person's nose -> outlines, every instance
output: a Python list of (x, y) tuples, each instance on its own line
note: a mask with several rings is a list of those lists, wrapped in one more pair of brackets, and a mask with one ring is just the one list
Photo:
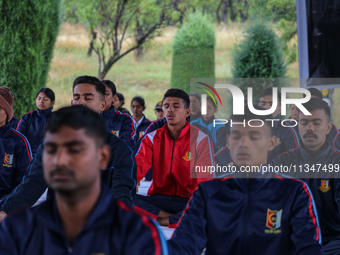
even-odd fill
[(249, 138), (246, 136), (242, 136), (244, 137), (241, 137), (240, 141), (240, 145), (243, 147), (248, 147), (249, 142)]
[(55, 165), (60, 167), (63, 166), (67, 166), (69, 159), (68, 155), (67, 154), (64, 149), (58, 149), (58, 150), (55, 157), (54, 162)]
[(307, 125), (307, 130), (310, 131), (314, 132), (315, 127), (313, 123), (310, 121), (309, 121)]
[(81, 105), (86, 105), (86, 102), (84, 98), (82, 97), (80, 97), (78, 101), (78, 104)]

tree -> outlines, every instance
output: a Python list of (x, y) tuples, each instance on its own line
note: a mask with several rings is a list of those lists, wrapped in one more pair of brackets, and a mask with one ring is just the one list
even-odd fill
[(71, 13), (77, 17), (80, 23), (87, 24), (92, 38), (93, 50), (96, 54), (98, 59), (98, 77), (102, 79), (105, 77), (113, 65), (122, 58), (131, 52), (139, 48), (148, 40), (156, 36), (159, 29), (165, 25), (166, 21), (175, 19), (179, 17), (171, 6), (171, 0), (160, 1), (156, 0), (145, 0), (141, 1), (129, 0), (115, 0), (111, 1), (103, 0), (70, 0), (64, 2), (64, 14)]
[(59, 25), (59, 16), (60, 4), (59, 0), (52, 0), (48, 1), (42, 0), (20, 1), (4, 0), (0, 2), (0, 13), (1, 17), (0, 22), (0, 82), (1, 86), (9, 86), (15, 98), (14, 113), (19, 117), (26, 112), (35, 108), (35, 95), (38, 89), (45, 86), (49, 68), (49, 64), (51, 59)]
[(215, 78), (215, 60), (214, 56), (215, 38), (215, 33), (214, 26), (205, 18), (200, 13), (196, 13), (189, 16), (187, 20), (178, 31), (175, 37), (173, 48), (172, 70), (171, 75), (171, 88), (180, 88), (189, 93), (190, 88), (190, 78)]
[(295, 40), (297, 33), (296, 1), (297, 0), (250, 0), (250, 7), (251, 16), (255, 19), (259, 19), (263, 21), (263, 17), (266, 17), (266, 22), (275, 22), (280, 33), (280, 37), (284, 43), (282, 44), (282, 48), (284, 53), (286, 57), (286, 61), (289, 63), (295, 62), (297, 59), (297, 44)]
[[(277, 36), (267, 25), (260, 23), (256, 23), (249, 27), (242, 42), (238, 45), (233, 53), (233, 62), (232, 73), (234, 78), (284, 78), (286, 73), (286, 68)], [(254, 95), (258, 95), (263, 88), (272, 86), (271, 80), (263, 80), (263, 82), (257, 82), (255, 87), (251, 80), (239, 84), (245, 93), (246, 87), (253, 87)]]

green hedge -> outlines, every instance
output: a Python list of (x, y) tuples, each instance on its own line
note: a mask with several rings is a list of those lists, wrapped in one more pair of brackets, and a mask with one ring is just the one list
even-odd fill
[(0, 13), (1, 17), (0, 22), (0, 85), (9, 87), (14, 95), (15, 99), (14, 111), (17, 118), (21, 118), (22, 114), (30, 110), (35, 109), (35, 95), (38, 89), (45, 86), (47, 79), (48, 71), (59, 26), (60, 0), (33, 0), (21, 1), (5, 0), (0, 3)]
[(173, 57), (172, 61), (171, 84), (171, 88), (180, 88), (189, 93), (190, 89), (190, 78), (215, 78), (215, 59), (214, 55), (215, 39), (215, 30), (213, 25), (204, 17), (200, 14), (191, 14), (176, 34), (173, 46)]
[[(279, 41), (275, 33), (267, 25), (259, 23), (256, 23), (250, 26), (246, 32), (245, 37), (239, 45), (235, 49), (233, 53), (233, 60), (232, 73), (234, 78), (281, 78), (285, 77), (286, 71), (286, 67)], [(277, 80), (273, 80), (274, 84), (269, 79), (262, 82), (255, 82), (256, 86), (253, 90), (254, 92), (254, 96), (258, 95), (263, 88), (274, 86), (280, 87), (280, 84), (277, 84)], [(247, 87), (252, 86), (251, 82), (247, 81), (242, 84), (238, 84), (245, 93)]]

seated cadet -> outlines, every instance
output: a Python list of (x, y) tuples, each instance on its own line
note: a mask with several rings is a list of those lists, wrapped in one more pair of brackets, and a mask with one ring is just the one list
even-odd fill
[(190, 102), (190, 122), (195, 120), (201, 117), (201, 99), (200, 95), (199, 95), (195, 93), (191, 93), (189, 96)]
[(0, 87), (0, 158), (1, 162), (0, 167), (0, 201), (14, 189), (20, 182), (25, 172), (26, 168), (30, 163), (32, 156), (29, 142), (28, 141), (25, 136), (13, 129), (10, 122), (13, 116), (13, 111), (14, 97), (9, 88), (7, 87)]
[(52, 89), (46, 88), (40, 88), (36, 95), (35, 103), (38, 110), (33, 110), (23, 115), (16, 129), (16, 130), (25, 135), (30, 143), (33, 155), (35, 154), (39, 146), (43, 141), (43, 129), (46, 121), (52, 112), (53, 106), (55, 102), (55, 95)]
[(11, 255), (21, 254), (34, 255), (91, 254), (167, 254), (166, 244), (154, 221), (141, 213), (133, 210), (120, 201), (116, 200), (106, 187), (101, 184), (101, 170), (106, 168), (110, 157), (110, 148), (105, 142), (106, 126), (99, 114), (86, 107), (79, 105), (78, 106), (66, 107), (54, 112), (47, 121), (44, 134), (43, 157), (43, 166), (44, 176), (51, 189), (55, 192), (51, 199), (37, 206), (7, 217), (0, 226), (0, 246), (1, 254)]
[(189, 106), (189, 97), (183, 90), (175, 89), (170, 89), (164, 94), (163, 103), (163, 111), (167, 121), (164, 126), (148, 134), (144, 137), (136, 155), (137, 169), (137, 178), (138, 182), (142, 179), (151, 167), (153, 168), (152, 177), (153, 181), (148, 191), (148, 196), (142, 196), (137, 194), (135, 200), (135, 205), (147, 211), (157, 219), (161, 225), (170, 226), (175, 226), (187, 202), (196, 188), (198, 183), (213, 176), (209, 173), (194, 173), (194, 164), (202, 166), (214, 166), (212, 145), (208, 136), (198, 129), (190, 125), (186, 120), (190, 113)]
[[(133, 199), (135, 194), (136, 176), (136, 165), (132, 149), (126, 145), (123, 141), (111, 133), (107, 132), (106, 142), (110, 145), (112, 151), (110, 160), (107, 168), (103, 173), (103, 181), (110, 189), (116, 199), (120, 199), (129, 206), (133, 207)], [(35, 203), (44, 192), (47, 186), (42, 173), (42, 164), (41, 160), (42, 154), (41, 146), (40, 146), (33, 160), (26, 170), (25, 175), (22, 179), (21, 185), (14, 189), (1, 203), (0, 222), (9, 213), (14, 212), (21, 208), (31, 206)], [(95, 77), (89, 76), (79, 76), (74, 80), (73, 87), (73, 96), (72, 105), (82, 104), (99, 113), (105, 108), (105, 86), (100, 80)]]
[(123, 106), (125, 103), (125, 99), (123, 94), (118, 92), (116, 92), (116, 96), (114, 96), (114, 99), (113, 104), (116, 110), (129, 115), (131, 116), (131, 113), (125, 108)]
[(340, 150), (333, 148), (327, 139), (327, 134), (330, 132), (332, 125), (330, 121), (330, 109), (327, 103), (321, 99), (317, 98), (313, 98), (303, 105), (312, 115), (306, 115), (299, 111), (299, 118), (298, 127), (301, 146), (297, 149), (282, 154), (273, 160), (272, 165), (286, 165), (295, 170), (290, 173), (300, 178), (312, 177), (309, 179), (304, 179), (309, 186), (314, 197), (319, 218), (324, 249), (325, 254), (334, 255), (340, 254), (340, 183), (338, 176), (340, 165)]
[[(193, 120), (195, 120), (201, 117), (201, 111), (200, 106), (201, 108), (200, 101), (200, 97), (198, 94), (192, 93), (189, 95), (190, 103), (189, 107), (190, 109), (190, 116), (189, 116), (185, 119), (189, 122)], [(135, 147), (137, 152), (140, 145), (141, 140), (143, 139), (146, 134), (150, 133), (159, 128), (161, 128), (165, 125), (166, 121), (165, 115), (164, 114), (162, 110), (162, 115), (163, 117), (152, 122), (150, 124), (145, 131), (143, 137), (136, 141)], [(162, 108), (162, 101), (161, 101), (156, 105), (160, 104)]]
[[(286, 151), (294, 149), (298, 147), (297, 138), (297, 134), (293, 127), (285, 127), (281, 125), (281, 97), (281, 93), (278, 93), (278, 100), (276, 106), (273, 105), (273, 101), (272, 88), (265, 88), (261, 93), (261, 95), (258, 100), (258, 106), (262, 107), (267, 110), (273, 107), (277, 107), (272, 114), (269, 119), (275, 119), (280, 121), (274, 121), (273, 128), (273, 133), (277, 138), (277, 144), (273, 150), (269, 154), (269, 160), (277, 156)], [(290, 124), (287, 122), (284, 123), (288, 126)]]
[[(328, 143), (330, 144), (334, 144), (337, 149), (340, 149), (340, 147), (335, 143), (335, 139), (338, 134), (338, 132), (337, 128), (333, 122), (330, 122), (331, 126), (331, 128), (326, 137)], [(311, 94), (311, 98), (316, 98), (323, 99), (323, 95), (321, 91), (319, 89), (315, 88), (311, 88), (307, 89), (309, 90)], [(297, 130), (297, 127), (294, 128)]]
[(116, 86), (112, 81), (108, 80), (103, 80), (106, 90), (105, 97), (106, 105), (104, 110), (101, 114), (105, 121), (108, 131), (115, 135), (125, 142), (128, 146), (133, 146), (132, 140), (135, 132), (133, 124), (133, 121), (129, 115), (116, 111), (114, 105), (113, 107), (113, 102), (116, 95)]
[(145, 105), (145, 101), (142, 97), (138, 96), (135, 96), (131, 101), (131, 108), (135, 129), (135, 133), (134, 142), (136, 143), (144, 134), (146, 129), (147, 129), (151, 122), (149, 119), (147, 119), (143, 113), (146, 107)]
[(220, 149), (225, 145), (226, 137), (226, 129), (224, 125), (220, 123), (219, 122), (216, 126), (214, 120), (215, 119), (215, 115), (214, 115), (217, 111), (217, 106), (212, 97), (207, 97), (207, 113), (195, 120), (190, 122), (190, 124), (198, 128), (205, 133), (210, 137), (214, 145), (214, 151), (218, 151)]
[[(268, 151), (274, 148), (276, 139), (272, 134), (270, 123), (264, 120), (270, 116), (259, 116), (252, 113), (245, 107), (245, 115), (232, 115), (231, 120), (239, 123), (246, 119), (245, 125), (231, 125), (231, 131), (228, 140), (228, 144), (234, 164), (232, 168), (236, 173), (224, 178), (200, 183), (189, 202), (177, 227), (172, 237), (168, 242), (169, 254), (201, 254), (206, 247), (206, 253), (217, 255), (223, 254), (234, 255), (244, 254), (261, 255), (288, 255), (292, 254), (303, 255), (311, 255), (322, 254), (320, 230), (312, 196), (306, 184), (298, 179), (286, 178), (280, 175), (269, 173), (262, 173), (263, 166), (267, 164)], [(248, 120), (252, 120), (252, 126), (248, 125)], [(259, 125), (262, 120), (265, 124)]]
[[(280, 116), (281, 108), (281, 95), (282, 94), (278, 93), (278, 101), (276, 106), (273, 105), (273, 101), (272, 88), (265, 88), (261, 93), (260, 97), (258, 98), (257, 105), (261, 107), (266, 110), (270, 109), (275, 106), (275, 111), (270, 115), (268, 119), (274, 119), (277, 121), (273, 121), (272, 131), (277, 140), (276, 145), (273, 150), (269, 151), (268, 157), (268, 161), (284, 152), (297, 148), (299, 146), (297, 137), (297, 133), (291, 125), (296, 123), (285, 122), (285, 128), (281, 124), (281, 114)], [(227, 164), (231, 161), (230, 152), (227, 145), (225, 145), (215, 152), (215, 160), (216, 164), (221, 165)], [(225, 126), (225, 133), (228, 134), (230, 133), (230, 123), (228, 122)]]
[(289, 107), (289, 112), (290, 114), (289, 119), (298, 120), (298, 109), (296, 105), (294, 104), (290, 104)]
[(156, 117), (157, 117), (157, 120), (162, 119), (164, 116), (162, 108), (162, 101), (158, 101), (160, 102), (156, 102), (158, 103), (156, 104), (154, 109)]

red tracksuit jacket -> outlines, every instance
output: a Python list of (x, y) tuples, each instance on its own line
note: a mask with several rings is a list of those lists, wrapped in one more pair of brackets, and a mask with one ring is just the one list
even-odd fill
[(157, 194), (178, 196), (190, 198), (199, 183), (213, 177), (212, 173), (200, 171), (195, 172), (196, 166), (213, 166), (214, 162), (213, 158), (214, 152), (210, 139), (207, 135), (187, 122), (186, 126), (182, 130), (178, 138), (174, 140), (169, 136), (168, 125), (166, 124), (161, 128), (154, 131), (146, 135), (143, 140), (136, 155), (137, 169), (137, 181), (139, 182), (145, 175), (152, 166), (153, 170), (153, 181), (148, 191), (148, 195), (153, 195)]

